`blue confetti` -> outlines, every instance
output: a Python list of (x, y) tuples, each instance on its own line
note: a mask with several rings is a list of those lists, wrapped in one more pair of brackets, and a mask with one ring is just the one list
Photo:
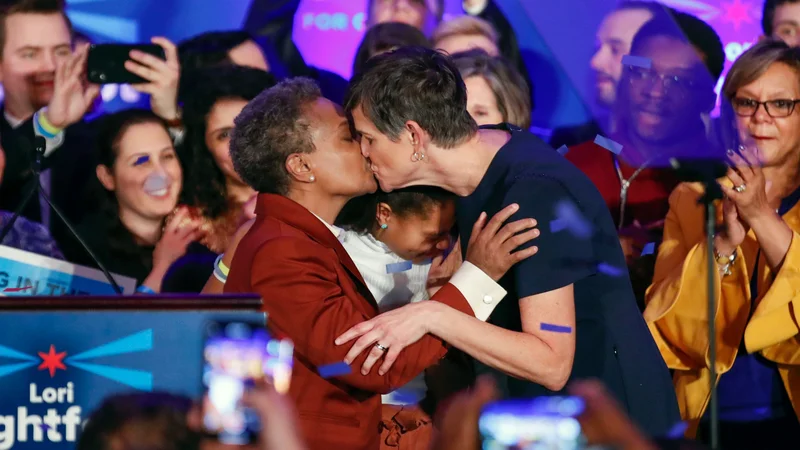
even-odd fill
[(598, 273), (599, 272), (606, 275), (617, 277), (623, 275), (623, 270), (619, 268), (613, 266), (606, 263), (599, 263), (597, 266)]
[(610, 139), (600, 135), (597, 135), (594, 141), (595, 144), (617, 155), (619, 155), (623, 147), (622, 145)]
[(591, 224), (584, 219), (579, 209), (572, 203), (564, 200), (563, 200), (556, 204), (556, 209), (555, 214), (558, 220), (562, 221), (565, 227), (574, 235), (582, 239), (587, 239), (591, 237), (592, 233), (592, 229)]
[(688, 423), (683, 421), (682, 421), (675, 424), (668, 432), (666, 437), (669, 439), (678, 439), (683, 438), (685, 433), (688, 428)]
[(389, 274), (402, 272), (407, 271), (412, 269), (412, 261), (402, 261), (404, 262), (392, 263), (386, 265), (386, 273)]
[(569, 151), (569, 148), (565, 145), (563, 145), (556, 150), (557, 152), (558, 153), (563, 156)]
[(655, 250), (655, 243), (652, 242), (647, 244), (643, 247), (641, 254), (641, 256), (645, 256), (651, 254), (653, 254)]
[(622, 65), (638, 67), (646, 69), (650, 69), (652, 66), (652, 61), (648, 58), (639, 56), (625, 55), (622, 59)]
[(550, 229), (551, 233), (556, 233), (566, 229), (567, 225), (565, 221), (560, 219), (556, 219), (550, 222)]
[(347, 375), (352, 373), (352, 368), (348, 364), (343, 361), (339, 362), (317, 367), (317, 370), (321, 377), (325, 379), (335, 377)]
[(548, 331), (560, 333), (569, 333), (573, 332), (571, 327), (549, 324), (545, 323), (541, 323), (541, 330), (546, 331)]
[(138, 166), (147, 163), (150, 159), (149, 155), (143, 155), (139, 157), (138, 157), (134, 163), (134, 166)]

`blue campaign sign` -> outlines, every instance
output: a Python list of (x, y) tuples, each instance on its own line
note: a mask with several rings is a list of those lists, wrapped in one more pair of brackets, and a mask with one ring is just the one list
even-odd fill
[(187, 311), (118, 312), (114, 311), (48, 311), (44, 312), (3, 312), (0, 316), (0, 450), (27, 449), (66, 450), (74, 447), (84, 421), (103, 399), (112, 394), (135, 391), (165, 391), (197, 397), (203, 392), (201, 383), (203, 326), (209, 321), (265, 321), (265, 315), (259, 312)]
[[(71, 295), (101, 295), (116, 294), (113, 288), (101, 271), (5, 246), (0, 246), (0, 295), (7, 296), (48, 296)], [(132, 294), (136, 286), (136, 279), (119, 275), (112, 274), (114, 279), (125, 294)]]

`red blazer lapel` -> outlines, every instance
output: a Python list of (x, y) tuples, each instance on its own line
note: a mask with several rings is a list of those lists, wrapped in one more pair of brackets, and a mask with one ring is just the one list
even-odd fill
[(268, 215), (293, 227), (303, 232), (315, 241), (335, 251), (340, 261), (350, 273), (364, 288), (365, 298), (377, 309), (378, 305), (372, 296), (362, 276), (354, 263), (336, 236), (334, 236), (321, 220), (316, 217), (305, 207), (286, 197), (274, 194), (259, 194), (257, 200), (255, 211), (258, 216)]

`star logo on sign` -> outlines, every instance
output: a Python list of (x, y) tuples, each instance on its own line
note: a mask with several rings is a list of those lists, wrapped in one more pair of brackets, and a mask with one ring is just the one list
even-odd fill
[(750, 3), (739, 0), (734, 0), (731, 2), (726, 2), (721, 5), (724, 11), (722, 19), (725, 22), (731, 23), (736, 31), (744, 23), (751, 23), (753, 20), (752, 12), (753, 7)]
[(66, 367), (62, 361), (67, 354), (66, 352), (56, 353), (54, 345), (50, 345), (49, 353), (39, 352), (38, 353), (43, 362), (38, 367), (39, 370), (48, 370), (52, 379), (54, 376), (57, 369), (66, 370)]

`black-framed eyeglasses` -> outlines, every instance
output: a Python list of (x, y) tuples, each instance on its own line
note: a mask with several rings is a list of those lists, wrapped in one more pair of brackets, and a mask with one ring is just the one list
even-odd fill
[(649, 87), (657, 80), (659, 80), (663, 88), (668, 91), (672, 90), (691, 91), (698, 87), (699, 83), (691, 77), (687, 76), (671, 75), (661, 74), (654, 70), (637, 66), (626, 66), (630, 82), (632, 84), (640, 85), (646, 83)]
[(730, 102), (734, 111), (738, 116), (747, 117), (751, 117), (755, 115), (759, 108), (763, 105), (766, 112), (771, 118), (784, 118), (790, 116), (793, 112), (800, 100), (788, 99), (778, 99), (761, 102), (752, 99), (737, 97)]

